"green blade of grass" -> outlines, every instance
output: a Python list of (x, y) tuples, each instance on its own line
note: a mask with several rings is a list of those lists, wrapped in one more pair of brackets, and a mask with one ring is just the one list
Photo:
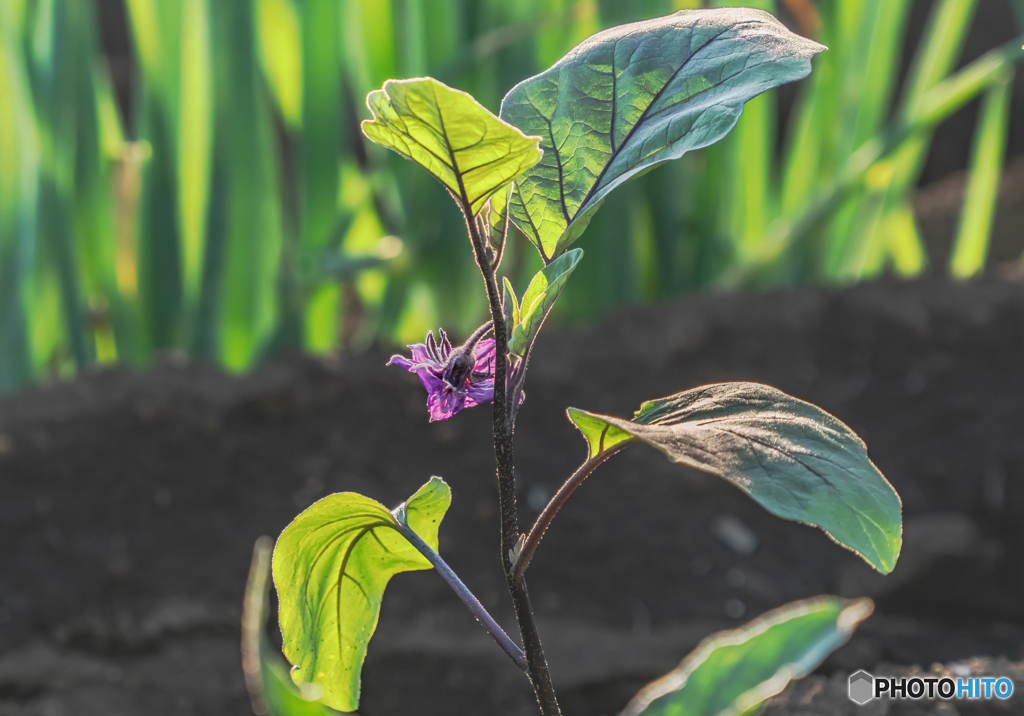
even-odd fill
[(398, 64), (401, 70), (401, 77), (407, 78), (425, 76), (429, 74), (427, 67), (427, 47), (432, 39), (427, 36), (427, 16), (433, 10), (422, 0), (397, 0), (396, 29), (400, 38), (400, 44), (396, 49), (398, 53)]
[[(333, 237), (338, 218), (338, 180), (341, 155), (342, 89), (340, 85), (341, 6), (334, 0), (313, 0), (304, 4), (301, 11), (302, 19), (303, 122), (299, 143), (302, 189), (298, 207), (299, 219), (297, 248), (299, 265), (317, 260)], [(283, 300), (279, 318), (283, 330), (279, 330), (276, 349), (308, 347), (324, 342), (315, 337), (327, 333), (333, 345), (337, 318), (338, 288), (331, 285), (301, 286), (303, 279), (298, 276), (282, 281), (282, 289), (298, 293)], [(281, 270), (287, 270), (295, 261), (285, 259)], [(292, 245), (286, 241), (285, 251)]]
[(217, 359), (217, 338), (224, 285), (224, 269), (227, 233), (227, 216), (230, 197), (228, 185), (229, 168), (222, 139), (218, 150), (214, 152), (209, 209), (206, 219), (204, 254), (202, 265), (202, 278), (197, 302), (190, 347), (192, 356), (197, 359), (209, 361)]
[[(733, 131), (724, 141), (730, 188), (730, 232), (735, 238), (737, 247), (741, 254), (745, 254), (759, 243), (773, 213), (773, 198), (770, 191), (772, 169), (774, 165), (774, 147), (776, 140), (775, 118), (777, 113), (775, 92), (767, 92), (748, 101)], [(775, 0), (715, 0), (713, 7), (751, 7), (775, 14)]]
[(859, 146), (866, 141), (882, 126), (891, 104), (899, 71), (904, 35), (911, 6), (907, 3), (884, 0), (874, 0), (866, 6), (862, 33), (859, 37), (855, 50), (861, 57), (860, 66), (863, 70), (860, 78), (863, 88), (858, 94), (853, 125), (849, 136), (854, 141), (850, 148)]
[(31, 348), (29, 340), (28, 313), (31, 308), (26, 302), (26, 288), (34, 262), (38, 187), (39, 149), (34, 123), (34, 113), (22, 46), (22, 18), (14, 4), (0, 2), (0, 95), (6, 99), (0, 103), (0, 390), (8, 391), (26, 385), (33, 376)]
[(177, 176), (178, 103), (180, 88), (181, 22), (181, 6), (176, 3), (161, 3), (154, 0), (127, 0), (128, 17), (136, 58), (142, 70), (142, 81), (135, 103), (137, 135), (149, 143), (151, 150), (148, 160), (143, 164), (138, 223), (137, 274), (142, 332), (139, 342), (139, 354), (142, 361), (148, 361), (154, 351), (173, 348), (181, 338), (182, 278), (180, 231), (179, 186)]
[(927, 257), (923, 250), (924, 244), (917, 226), (912, 206), (905, 201), (894, 207), (890, 208), (883, 220), (883, 231), (886, 238), (887, 254), (897, 274), (904, 277), (916, 276), (924, 270), (927, 264)]
[(330, 238), (337, 217), (340, 146), (341, 105), (340, 68), (340, 5), (334, 0), (307, 0), (302, 10), (303, 26), (303, 123), (301, 139), (303, 198), (301, 226), (303, 249), (321, 249)]
[(900, 114), (906, 121), (918, 111), (920, 103), (929, 90), (947, 76), (958, 58), (976, 9), (977, 0), (942, 0), (935, 4), (927, 24), (923, 40), (915, 56), (902, 101)]
[(801, 210), (777, 220), (755, 254), (746, 261), (719, 275), (716, 284), (721, 288), (737, 287), (747, 281), (765, 267), (774, 264), (785, 251), (803, 245), (809, 235), (827, 219), (852, 191), (861, 186), (867, 173), (919, 132), (930, 130), (1000, 79), (1006, 67), (1024, 61), (1020, 48), (1024, 40), (1024, 34), (989, 52), (934, 86), (920, 98), (912, 117), (894, 123), (856, 150), (836, 180), (827, 182)]
[(182, 291), (185, 304), (191, 314), (197, 301), (201, 281), (205, 226), (210, 187), (213, 134), (213, 109), (211, 59), (208, 0), (180, 0), (181, 30), (179, 70), (180, 82), (177, 123), (177, 184), (181, 255)]
[(37, 120), (44, 139), (44, 148), (39, 201), (40, 237), (45, 247), (42, 259), (52, 261), (59, 288), (63, 335), (58, 341), (69, 352), (78, 370), (87, 367), (93, 360), (93, 344), (86, 323), (81, 284), (77, 268), (79, 257), (73, 212), (75, 181), (77, 71), (81, 62), (82, 24), (80, 15), (86, 9), (80, 6), (49, 2), (37, 8), (32, 55), (34, 90), (39, 102)]
[[(842, 94), (843, 104), (836, 123), (835, 158), (838, 163), (846, 162), (853, 151), (877, 132), (890, 108), (895, 81), (899, 72), (901, 42), (910, 6), (906, 3), (894, 3), (883, 0), (869, 0), (862, 4), (855, 31), (851, 34), (849, 47), (844, 48), (844, 84)], [(851, 250), (860, 254), (867, 248), (857, 246), (857, 231), (877, 229), (879, 217), (871, 206), (858, 207), (854, 202), (847, 202), (844, 211), (837, 212), (823, 232), (823, 248), (814, 274), (823, 278), (841, 278), (843, 256)], [(869, 216), (857, 217), (861, 210), (868, 212)], [(855, 265), (862, 265), (862, 261), (855, 259)]]
[[(928, 91), (944, 78), (957, 61), (976, 8), (976, 0), (942, 0), (933, 7), (928, 20), (923, 39), (917, 50), (897, 116), (907, 121), (918, 113), (920, 103)], [(886, 195), (882, 213), (892, 211), (905, 212), (906, 208), (898, 208), (898, 204), (907, 202), (909, 193), (917, 183), (931, 142), (931, 131), (925, 130), (907, 140), (888, 161), (888, 183), (876, 189)], [(837, 275), (858, 279), (871, 263), (864, 260), (872, 248), (885, 250), (894, 240), (902, 253), (909, 251), (924, 253), (923, 245), (912, 249), (905, 244), (919, 240), (916, 233), (898, 232), (886, 237), (859, 233), (844, 237), (847, 244), (845, 255), (850, 257), (851, 265), (840, 265), (836, 270)], [(863, 227), (880, 226), (871, 221), (863, 221), (858, 225)], [(873, 207), (865, 206), (865, 211), (872, 212)]]
[(288, 127), (293, 130), (298, 130), (302, 121), (303, 91), (302, 76), (302, 32), (297, 10), (293, 0), (258, 0), (258, 31), (260, 55), (263, 71), (279, 110)]
[[(902, 118), (913, 117), (926, 93), (947, 75), (957, 61), (975, 12), (977, 0), (943, 0), (934, 6), (925, 31), (924, 39), (915, 57), (900, 111)], [(892, 160), (896, 170), (887, 191), (887, 204), (895, 210), (896, 204), (909, 202), (909, 193), (917, 184), (931, 143), (932, 132), (924, 130), (897, 151)], [(917, 236), (900, 232), (890, 237), (904, 243), (919, 240)], [(923, 246), (918, 246), (914, 251), (924, 252)]]
[(222, 127), (226, 165), (227, 201), (224, 238), (224, 273), (219, 301), (218, 355), (227, 367), (237, 370), (250, 366), (260, 355), (272, 333), (277, 319), (279, 267), (282, 243), (279, 181), (268, 101), (259, 80), (259, 65), (255, 43), (254, 6), (247, 0), (219, 0), (214, 6), (219, 38), (225, 38), (218, 52), (218, 133)]
[(134, 294), (122, 290), (118, 280), (120, 225), (122, 219), (119, 215), (126, 168), (124, 158), (128, 153), (121, 122), (108, 69), (97, 56), (96, 47), (98, 39), (95, 22), (90, 29), (92, 50), (83, 61), (82, 73), (87, 73), (92, 81), (83, 80), (92, 96), (90, 101), (81, 102), (95, 118), (95, 129), (82, 132), (82, 140), (92, 144), (96, 153), (95, 164), (89, 168), (90, 178), (81, 188), (84, 194), (77, 199), (83, 215), (80, 219), (83, 253), (91, 256), (91, 261), (84, 268), (91, 299), (98, 303), (94, 308), (99, 319), (94, 330), (97, 336), (97, 359), (104, 363), (114, 359), (131, 364), (139, 364), (137, 349), (138, 331)]
[(950, 259), (950, 271), (956, 278), (966, 278), (983, 271), (987, 255), (990, 232), (995, 212), (1009, 124), (1013, 71), (1008, 67), (1004, 79), (996, 83), (985, 94), (975, 129), (974, 141), (964, 204), (959, 230)]
[(832, 150), (842, 140), (834, 135), (846, 108), (841, 103), (851, 63), (844, 61), (849, 50), (861, 3), (850, 0), (839, 0), (820, 6), (823, 22), (820, 35), (816, 38), (830, 49), (814, 58), (811, 76), (799, 85), (797, 100), (788, 127), (782, 163), (780, 202), (780, 212), (785, 216), (799, 209), (811, 196), (822, 179), (832, 177), (837, 170), (837, 159)]
[(824, 116), (827, 111), (825, 94), (831, 85), (829, 74), (833, 69), (826, 60), (827, 54), (811, 74), (811, 82), (803, 87), (798, 97), (789, 128), (783, 166), (782, 186), (780, 194), (780, 210), (783, 216), (799, 209), (813, 192), (820, 173), (820, 165), (824, 138), (823, 129), (825, 125)]

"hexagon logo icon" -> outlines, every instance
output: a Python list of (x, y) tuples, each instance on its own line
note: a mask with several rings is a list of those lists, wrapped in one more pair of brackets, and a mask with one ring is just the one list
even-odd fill
[(873, 685), (874, 679), (872, 675), (860, 669), (849, 677), (849, 682), (848, 693), (850, 700), (860, 705), (865, 704), (873, 698)]

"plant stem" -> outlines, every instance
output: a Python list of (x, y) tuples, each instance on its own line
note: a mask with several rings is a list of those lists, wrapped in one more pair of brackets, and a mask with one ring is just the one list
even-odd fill
[(484, 240), (470, 211), (468, 201), (461, 202), (476, 261), (484, 279), (494, 331), (496, 357), (493, 411), (493, 432), (497, 471), (501, 517), (501, 559), (520, 631), (528, 666), (527, 672), (544, 716), (561, 716), (524, 579), (513, 571), (509, 554), (519, 538), (515, 498), (514, 457), (513, 445), (514, 419), (508, 407), (507, 382), (508, 352), (506, 324), (493, 266), (487, 259)]
[(565, 502), (575, 489), (602, 463), (610, 457), (634, 442), (632, 439), (618, 444), (588, 460), (580, 466), (577, 470), (560, 488), (537, 518), (530, 531), (522, 547), (518, 558), (513, 569), (513, 574), (522, 577), (537, 547), (548, 527)]
[(487, 611), (475, 596), (440, 556), (411, 529), (396, 516), (397, 530), (433, 565), (436, 570), (452, 588), (474, 616), (508, 656), (523, 670), (527, 671), (527, 663), (525, 655)]

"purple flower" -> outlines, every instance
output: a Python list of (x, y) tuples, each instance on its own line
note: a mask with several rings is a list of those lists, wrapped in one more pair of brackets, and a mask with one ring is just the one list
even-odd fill
[(476, 344), (453, 349), (444, 331), (439, 329), (440, 343), (435, 341), (432, 331), (427, 334), (425, 343), (410, 344), (411, 360), (399, 355), (394, 355), (387, 365), (396, 364), (408, 371), (416, 373), (428, 393), (428, 407), (431, 421), (447, 419), (463, 409), (494, 401), (495, 343), (493, 339), (480, 340)]

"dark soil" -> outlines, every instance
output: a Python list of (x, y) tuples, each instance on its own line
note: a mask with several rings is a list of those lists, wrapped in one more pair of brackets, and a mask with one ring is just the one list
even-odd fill
[[(568, 405), (628, 416), (642, 401), (708, 382), (742, 379), (766, 382), (827, 409), (864, 436), (872, 457), (904, 499), (906, 545), (895, 572), (882, 579), (816, 529), (776, 520), (727, 483), (671, 465), (656, 451), (634, 447), (600, 468), (559, 514), (530, 568), (530, 587), (556, 684), (567, 716), (614, 714), (643, 682), (673, 667), (701, 638), (793, 599), (826, 593), (873, 596), (877, 611), (819, 673), (776, 701), (772, 713), (838, 713), (851, 707), (841, 688), (846, 673), (885, 663), (924, 667), (985, 656), (1020, 662), (1024, 651), (1024, 283), (990, 280), (964, 284), (930, 281), (758, 297), (709, 297), (657, 309), (622, 313), (597, 328), (571, 336), (550, 331), (537, 346), (517, 433), (520, 516), (525, 523), (584, 456), (584, 444), (563, 414)], [(428, 424), (423, 392), (414, 376), (384, 365), (387, 356), (372, 353), (335, 362), (293, 358), (241, 379), (168, 359), (144, 376), (118, 368), (1, 400), (0, 409), (0, 716), (238, 715), (251, 714), (239, 664), (239, 609), (253, 541), (261, 534), (277, 534), (297, 512), (330, 491), (356, 490), (394, 506), (435, 473), (451, 483), (455, 501), (441, 529), (441, 552), (503, 624), (513, 626), (498, 560), (496, 495), (488, 408), (469, 410), (443, 423)], [(389, 588), (364, 673), (364, 714), (535, 714), (529, 687), (434, 572), (398, 575)], [(720, 537), (722, 521), (753, 531), (758, 545), (751, 555), (736, 554)], [(997, 707), (974, 704), (963, 713), (997, 712)]]

